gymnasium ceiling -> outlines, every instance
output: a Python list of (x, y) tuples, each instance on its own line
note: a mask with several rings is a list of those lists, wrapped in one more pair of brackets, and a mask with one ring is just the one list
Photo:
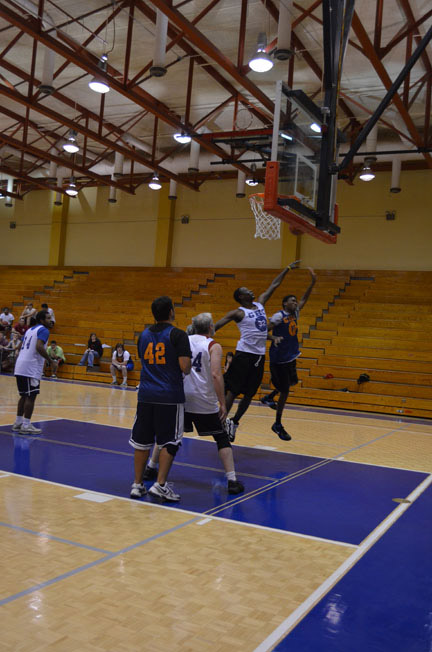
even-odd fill
[[(79, 185), (113, 185), (133, 193), (137, 186), (148, 181), (155, 169), (163, 181), (171, 179), (196, 190), (206, 180), (237, 175), (238, 168), (249, 173), (251, 164), (240, 162), (251, 154), (214, 138), (220, 132), (266, 129), (272, 125), (276, 81), (282, 79), (307, 93), (318, 104), (322, 103), (323, 40), (321, 0), (297, 0), (292, 8), (291, 60), (276, 62), (268, 73), (253, 73), (246, 64), (256, 48), (258, 32), (266, 31), (270, 55), (276, 46), (280, 0), (1, 0), (0, 9), (0, 171), (5, 185), (7, 176), (14, 178), (14, 195), (20, 196), (33, 189), (48, 188), (64, 191), (52, 177), (52, 160), (65, 178), (73, 170)], [(431, 0), (357, 0), (341, 80), (338, 125), (351, 141), (368, 119), (432, 23)], [(406, 150), (431, 147), (432, 43), (429, 44), (380, 120), (377, 151)], [(154, 55), (156, 8), (169, 17), (165, 65), (168, 70), (163, 78), (149, 75)], [(178, 145), (172, 135), (184, 129), (201, 145), (199, 172), (188, 173), (190, 145)], [(99, 72), (98, 63), (103, 52), (109, 54), (105, 78), (111, 90), (103, 96), (90, 90), (87, 83)], [(54, 92), (46, 95), (40, 91), (46, 47), (54, 52)], [(404, 170), (432, 167), (430, 152), (398, 154)], [(60, 147), (71, 127), (76, 130), (80, 152), (72, 157)], [(112, 179), (115, 151), (124, 155), (123, 176)], [(347, 172), (353, 181), (363, 160), (357, 157)], [(378, 157), (377, 168), (390, 169), (391, 156)], [(240, 158), (233, 165), (213, 164), (234, 155)]]

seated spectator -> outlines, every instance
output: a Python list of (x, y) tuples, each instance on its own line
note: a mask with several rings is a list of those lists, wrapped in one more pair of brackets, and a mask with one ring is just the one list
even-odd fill
[(95, 333), (91, 333), (88, 343), (87, 348), (82, 357), (79, 363), (79, 366), (84, 366), (86, 362), (88, 367), (94, 367), (94, 360), (99, 360), (103, 354), (103, 350), (102, 345), (100, 341), (97, 337)]
[(33, 303), (28, 303), (24, 309), (21, 315), (21, 319), (23, 317), (28, 328), (31, 324), (31, 319), (36, 317), (37, 310), (33, 307)]
[[(50, 366), (52, 370), (51, 378), (57, 378), (57, 370), (59, 366), (66, 362), (65, 356), (62, 347), (58, 346), (55, 340), (52, 340), (49, 347), (47, 348), (47, 352), (50, 358)], [(48, 366), (48, 363), (45, 364)]]
[(26, 324), (26, 322), (25, 318), (21, 317), (17, 323), (13, 326), (12, 330), (12, 334), (17, 333), (20, 337), (21, 340), (28, 328)]
[(2, 364), (3, 360), (7, 358), (8, 353), (7, 351), (9, 343), (9, 340), (5, 334), (4, 331), (0, 331), (0, 364)]
[(4, 307), (4, 308), (0, 315), (0, 330), (9, 333), (14, 319), (14, 316), (10, 311), (8, 307)]
[(3, 347), (2, 352), (3, 356), (2, 365), (2, 371), (7, 372), (13, 372), (15, 365), (16, 359), (18, 355), (22, 343), (20, 338), (17, 333), (13, 333), (12, 338), (9, 342), (8, 345)]
[(41, 310), (47, 310), (51, 319), (52, 323), (53, 321), (53, 326), (55, 323), (55, 315), (53, 309), (49, 307), (47, 303), (45, 303), (41, 304)]
[(112, 376), (112, 385), (116, 385), (117, 381), (116, 372), (121, 371), (123, 380), (120, 386), (127, 386), (127, 371), (128, 373), (127, 365), (130, 358), (130, 354), (124, 348), (123, 344), (117, 343), (112, 356), (112, 360), (110, 368)]

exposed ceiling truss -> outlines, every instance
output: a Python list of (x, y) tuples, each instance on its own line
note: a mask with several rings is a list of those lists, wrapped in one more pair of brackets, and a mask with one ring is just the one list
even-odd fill
[[(237, 175), (239, 170), (249, 175), (254, 153), (268, 161), (274, 106), (274, 80), (282, 79), (294, 88), (302, 88), (318, 105), (322, 97), (323, 61), (321, 0), (292, 2), (291, 60), (277, 62), (271, 73), (254, 74), (246, 64), (256, 45), (258, 31), (267, 31), (270, 55), (276, 46), (280, 4), (291, 0), (95, 0), (90, 5), (84, 0), (4, 0), (0, 5), (0, 156), (1, 190), (9, 177), (15, 181), (8, 194), (18, 199), (32, 189), (47, 188), (64, 193), (62, 180), (73, 174), (79, 186), (106, 185), (132, 194), (156, 172), (162, 181), (172, 180), (197, 191), (205, 180)], [(432, 23), (431, 3), (422, 0), (357, 0), (347, 47), (338, 106), (338, 125), (352, 143)], [(378, 149), (411, 152), (403, 155), (403, 168), (432, 167), (431, 146), (432, 47), (427, 47), (379, 122)], [(151, 75), (158, 11), (168, 20), (165, 67), (167, 74), (159, 78)], [(186, 132), (200, 146), (202, 163), (199, 171), (188, 172), (189, 146), (176, 143), (172, 138), (173, 132)], [(47, 50), (54, 53), (53, 93), (41, 92)], [(61, 146), (70, 129), (76, 130), (81, 151), (73, 156), (65, 153)], [(100, 95), (90, 90), (87, 84), (93, 76), (103, 77), (111, 91)], [(115, 153), (124, 157), (123, 175), (113, 175)], [(356, 159), (346, 172), (350, 182), (356, 177), (360, 159)], [(105, 72), (100, 66), (102, 52), (108, 55)], [(49, 175), (50, 164), (56, 166), (58, 180)], [(390, 156), (376, 167), (389, 167)], [(264, 171), (262, 167), (254, 174), (262, 179)]]

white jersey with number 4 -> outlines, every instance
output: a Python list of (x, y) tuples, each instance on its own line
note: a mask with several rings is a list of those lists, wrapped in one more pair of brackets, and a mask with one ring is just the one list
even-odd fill
[(244, 352), (251, 353), (258, 355), (265, 355), (266, 349), (266, 343), (268, 331), (267, 326), (267, 319), (265, 309), (263, 305), (257, 302), (253, 302), (255, 309), (249, 309), (242, 306), (238, 308), (244, 312), (244, 317), (237, 325), (240, 331), (240, 339), (237, 344), (236, 350)]
[(204, 335), (195, 334), (189, 337), (192, 355), (191, 373), (184, 378), (185, 404), (185, 411), (188, 412), (202, 414), (213, 414), (219, 411), (219, 406), (217, 396), (214, 388), (210, 362), (210, 349), (215, 340)]
[(37, 352), (36, 347), (37, 340), (41, 339), (45, 344), (48, 340), (49, 336), (49, 330), (44, 326), (39, 324), (28, 329), (25, 334), (23, 339), (21, 348), (18, 357), (16, 361), (14, 374), (31, 378), (40, 379), (42, 375), (45, 359)]

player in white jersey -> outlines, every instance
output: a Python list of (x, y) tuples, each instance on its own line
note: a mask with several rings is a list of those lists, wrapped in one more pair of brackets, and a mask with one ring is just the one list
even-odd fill
[(217, 444), (218, 453), (226, 474), (229, 494), (238, 494), (244, 492), (244, 486), (236, 477), (232, 448), (223, 424), (226, 418), (226, 410), (223, 379), (222, 374), (222, 347), (211, 338), (214, 333), (214, 325), (211, 313), (201, 313), (192, 319), (194, 333), (189, 338), (192, 354), (192, 363), (190, 375), (184, 378), (185, 401), (185, 417), (184, 424), (186, 432), (192, 432), (194, 424), (199, 436), (212, 436)]
[(25, 333), (20, 351), (15, 366), (15, 375), (20, 396), (17, 409), (17, 417), (12, 429), (26, 434), (39, 434), (42, 430), (35, 427), (30, 422), (34, 407), (36, 397), (39, 393), (40, 384), (45, 360), (50, 364), (50, 359), (45, 347), (49, 337), (49, 331), (53, 325), (48, 310), (42, 310), (36, 314), (36, 325), (29, 328)]
[(226, 419), (226, 427), (232, 441), (234, 441), (235, 433), (241, 418), (248, 408), (261, 383), (264, 370), (264, 362), (267, 339), (279, 341), (274, 336), (268, 334), (267, 325), (267, 319), (264, 305), (279, 286), (289, 271), (296, 268), (300, 261), (295, 261), (283, 270), (263, 293), (259, 295), (257, 303), (254, 301), (255, 297), (254, 293), (246, 287), (237, 288), (234, 293), (234, 299), (239, 303), (240, 307), (228, 313), (214, 325), (216, 331), (231, 321), (235, 321), (240, 331), (240, 340), (238, 341), (234, 358), (225, 376), (226, 407), (228, 415), (235, 398), (240, 394), (244, 394), (232, 419)]

